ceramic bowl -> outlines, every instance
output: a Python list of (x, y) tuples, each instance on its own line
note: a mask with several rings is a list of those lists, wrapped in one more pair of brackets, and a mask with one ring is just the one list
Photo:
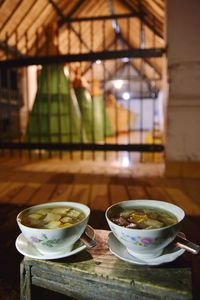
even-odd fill
[[(70, 252), (74, 244), (80, 237), (85, 230), (87, 225), (90, 213), (90, 208), (83, 204), (74, 202), (50, 202), (52, 203), (47, 203), (33, 206), (26, 209), (20, 212), (17, 216), (17, 223), (22, 233), (27, 240), (34, 246), (35, 246), (38, 251), (43, 254), (58, 254), (64, 252)], [(47, 208), (64, 206), (72, 208), (77, 209), (82, 212), (85, 216), (83, 220), (69, 227), (66, 227), (54, 229), (44, 229), (29, 227), (21, 223), (21, 218), (24, 213), (31, 209), (36, 209), (41, 208), (39, 209)]]
[[(130, 254), (142, 259), (149, 258), (147, 259), (157, 257), (162, 254), (164, 248), (172, 242), (180, 230), (182, 226), (182, 222), (185, 216), (184, 211), (179, 207), (173, 204), (166, 202), (154, 200), (128, 200), (126, 201), (120, 202), (113, 205), (108, 208), (105, 213), (106, 219), (111, 230), (115, 236), (126, 248), (129, 253)], [(132, 207), (130, 208), (137, 207), (142, 206), (154, 208), (158, 208), (163, 209), (173, 214), (177, 217), (178, 221), (177, 223), (172, 225), (156, 229), (136, 229), (123, 227), (112, 222), (110, 218), (122, 209)]]

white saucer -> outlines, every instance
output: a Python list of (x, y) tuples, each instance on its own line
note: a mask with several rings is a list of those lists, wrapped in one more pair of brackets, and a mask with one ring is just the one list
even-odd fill
[(112, 232), (110, 232), (108, 238), (108, 245), (111, 252), (113, 254), (120, 259), (133, 264), (142, 265), (152, 265), (150, 266), (159, 265), (165, 263), (171, 262), (173, 261), (185, 252), (185, 250), (183, 249), (178, 248), (177, 246), (173, 245), (168, 246), (164, 251), (163, 254), (158, 257), (152, 259), (146, 260), (148, 259), (143, 260), (129, 254), (125, 247), (119, 242)]
[[(42, 260), (51, 259), (57, 259), (71, 256), (80, 252), (86, 249), (86, 245), (83, 244), (80, 240), (75, 243), (72, 251), (65, 253), (67, 252), (60, 253), (56, 255), (56, 254), (45, 255), (40, 253), (32, 244), (28, 242), (22, 233), (17, 237), (15, 244), (16, 247), (19, 252), (25, 256), (32, 258), (39, 259), (44, 259)], [(90, 231), (93, 230), (92, 238), (93, 237), (94, 239), (94, 231), (92, 227), (91, 226), (87, 226)]]

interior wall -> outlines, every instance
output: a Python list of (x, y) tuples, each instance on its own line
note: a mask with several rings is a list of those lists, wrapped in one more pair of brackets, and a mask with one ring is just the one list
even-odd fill
[(200, 140), (199, 136), (200, 122), (200, 20), (199, 16), (200, 8), (200, 0), (195, 0), (191, 1), (187, 0), (173, 0), (175, 1), (166, 0), (166, 26), (167, 52), (167, 69), (168, 95), (167, 108), (168, 112), (167, 117), (166, 150), (166, 159), (169, 161), (200, 161)]

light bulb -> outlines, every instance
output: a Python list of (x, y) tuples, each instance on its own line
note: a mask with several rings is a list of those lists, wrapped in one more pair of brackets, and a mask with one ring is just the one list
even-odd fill
[(122, 95), (123, 99), (125, 100), (129, 100), (130, 98), (130, 94), (128, 92), (124, 92)]
[(121, 80), (115, 80), (114, 83), (114, 87), (117, 89), (121, 89), (122, 85), (123, 85), (123, 81)]

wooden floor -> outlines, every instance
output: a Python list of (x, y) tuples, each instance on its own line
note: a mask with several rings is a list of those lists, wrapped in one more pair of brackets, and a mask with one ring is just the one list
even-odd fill
[[(14, 243), (19, 231), (16, 224), (16, 215), (22, 208), (39, 203), (54, 201), (75, 201), (84, 203), (90, 206), (92, 212), (90, 220), (90, 224), (95, 228), (108, 229), (104, 216), (104, 213), (107, 207), (116, 202), (131, 199), (157, 199), (172, 202), (182, 207), (185, 211), (187, 216), (183, 229), (188, 238), (197, 243), (200, 243), (200, 236), (199, 232), (200, 220), (200, 183), (198, 179), (180, 178), (167, 178), (163, 176), (164, 168), (164, 164), (141, 164), (137, 163), (125, 168), (122, 163), (115, 161), (87, 161), (59, 159), (31, 160), (16, 158), (0, 158), (0, 248), (0, 299), (19, 299), (19, 266), (22, 256), (16, 251)], [(193, 269), (193, 284), (195, 299), (200, 299), (200, 293), (198, 290), (198, 283), (200, 276), (200, 255), (196, 256), (188, 254), (184, 254), (184, 260), (186, 264), (190, 264)], [(55, 299), (62, 299), (60, 295), (58, 298), (55, 294)]]

